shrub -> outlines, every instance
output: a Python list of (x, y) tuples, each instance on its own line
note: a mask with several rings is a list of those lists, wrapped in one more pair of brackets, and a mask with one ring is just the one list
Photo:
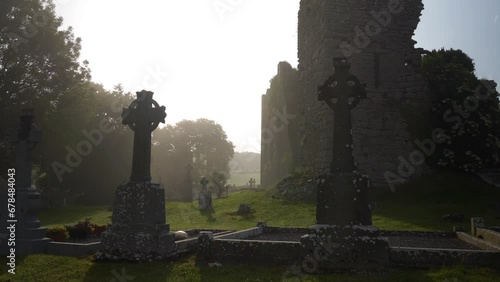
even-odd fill
[[(495, 89), (496, 83), (490, 81), (478, 79), (474, 73), (475, 69), (473, 60), (466, 54), (459, 50), (448, 50), (440, 49), (431, 52), (423, 57), (420, 66), (421, 73), (426, 77), (435, 100), (432, 111), (432, 126), (439, 141), (435, 146), (435, 152), (428, 159), (428, 163), (438, 167), (461, 170), (467, 172), (473, 172), (498, 165), (500, 153), (500, 115), (498, 93)], [(428, 136), (435, 134), (429, 132)]]
[(90, 222), (90, 218), (86, 218), (85, 221), (81, 221), (74, 225), (70, 226), (65, 226), (65, 227), (69, 234), (70, 238), (75, 239), (88, 239), (93, 233), (93, 228), (91, 223)]
[(51, 239), (56, 242), (64, 242), (68, 240), (70, 236), (68, 232), (65, 227), (61, 226), (56, 226), (58, 227), (52, 227), (47, 229), (46, 233), (46, 237), (50, 238)]
[(274, 188), (273, 198), (279, 198), (294, 202), (298, 201), (301, 202), (310, 202), (315, 201), (317, 192), (317, 181), (315, 181), (314, 175), (312, 169), (308, 168), (296, 168), (290, 172), (290, 175), (284, 178), (275, 185)]
[(91, 235), (97, 237), (101, 235), (107, 229), (107, 225), (104, 225), (106, 224), (100, 225), (95, 223), (91, 223), (92, 231)]

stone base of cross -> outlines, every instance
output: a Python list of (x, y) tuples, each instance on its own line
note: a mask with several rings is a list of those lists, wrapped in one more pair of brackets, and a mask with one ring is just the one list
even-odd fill
[(316, 224), (343, 226), (363, 225), (367, 226), (372, 225), (371, 211), (368, 198), (369, 180), (367, 176), (364, 176), (357, 172), (347, 173), (339, 172), (336, 172), (318, 177), (318, 184), (317, 205), (316, 216)]
[(103, 247), (101, 251), (96, 254), (96, 260), (123, 260), (139, 262), (143, 262), (168, 257), (176, 252), (175, 235), (170, 230), (169, 224), (166, 224), (165, 205), (165, 197), (164, 190), (157, 184), (130, 181), (120, 184), (116, 191), (112, 217), (112, 223), (108, 224), (108, 229), (104, 234), (101, 242)]

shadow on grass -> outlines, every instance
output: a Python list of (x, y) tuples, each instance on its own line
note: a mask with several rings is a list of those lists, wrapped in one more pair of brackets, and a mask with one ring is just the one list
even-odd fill
[[(470, 217), (483, 217), (488, 225), (500, 225), (499, 211), (495, 211), (495, 205), (500, 199), (500, 189), (492, 187), (468, 174), (453, 172), (448, 172), (424, 177), (417, 181), (397, 186), (393, 193), (387, 188), (377, 192), (373, 195), (379, 206), (373, 210), (373, 214), (378, 217), (377, 226), (383, 229), (399, 225), (393, 221), (400, 222), (403, 229), (407, 225), (413, 226), (417, 229), (428, 230), (451, 231), (453, 226), (462, 226), (470, 230)], [(465, 222), (446, 222), (442, 217), (448, 214), (464, 214)]]
[(215, 210), (213, 208), (209, 208), (211, 209), (200, 210), (200, 214), (205, 217), (206, 217), (207, 221), (208, 222), (212, 223), (217, 221), (215, 217), (213, 215), (215, 214)]
[(159, 262), (138, 264), (130, 263), (107, 263), (102, 262), (100, 263), (94, 263), (87, 272), (85, 277), (82, 281), (86, 282), (105, 281), (123, 282), (130, 281), (166, 281), (166, 278), (172, 275), (172, 271), (171, 267)]

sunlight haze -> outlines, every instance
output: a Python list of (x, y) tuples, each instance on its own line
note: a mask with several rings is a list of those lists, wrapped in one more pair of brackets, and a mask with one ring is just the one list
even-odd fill
[[(300, 0), (241, 1), (174, 1), (72, 0), (56, 1), (58, 15), (63, 16), (65, 26), (73, 26), (75, 35), (82, 38), (81, 60), (89, 60), (94, 82), (102, 83), (108, 90), (120, 82), (126, 91), (134, 92), (145, 89), (155, 92), (155, 99), (167, 108), (167, 124), (173, 124), (184, 119), (209, 118), (221, 124), (238, 151), (260, 152), (261, 98), (269, 86), (269, 81), (277, 72), (277, 64), (281, 61), (287, 61), (297, 68), (297, 16)], [(482, 6), (472, 7), (477, 1), (426, 0), (421, 23), (416, 33), (417, 46), (429, 49), (444, 47), (463, 50), (476, 60), (477, 75), (500, 81), (498, 15), (500, 11), (498, 2), (494, 0), (482, 0)], [(228, 10), (218, 10), (214, 7), (224, 8)]]

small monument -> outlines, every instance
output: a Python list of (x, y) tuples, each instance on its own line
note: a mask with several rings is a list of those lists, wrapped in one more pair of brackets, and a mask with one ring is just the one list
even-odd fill
[[(15, 225), (16, 238), (15, 243), (16, 254), (28, 254), (41, 253), (45, 252), (46, 246), (51, 240), (45, 237), (46, 228), (42, 228), (39, 220), (37, 214), (42, 205), (41, 195), (32, 184), (32, 152), (34, 148), (41, 140), (41, 132), (33, 122), (34, 116), (34, 109), (24, 109), (21, 114), (20, 119), (20, 126), (15, 136), (13, 136), (12, 141), (15, 148), (16, 157), (15, 172), (12, 176), (15, 180), (15, 204), (15, 218), (7, 217), (10, 213), (7, 209), (7, 201), (5, 201), (5, 207), (2, 211), (0, 225), (2, 234), (6, 230), (7, 226)], [(2, 239), (2, 253), (4, 253), (7, 247)], [(7, 193), (7, 188), (4, 192)]]
[(254, 178), (250, 178), (249, 183), (249, 188), (252, 189), (253, 189), (256, 183), (256, 180)]
[(351, 117), (351, 112), (358, 104), (361, 99), (366, 97), (365, 85), (360, 83), (356, 76), (350, 74), (350, 65), (346, 58), (336, 58), (334, 62), (335, 72), (322, 86), (318, 87), (319, 100), (327, 103), (334, 113), (333, 157), (329, 173), (320, 178), (318, 189), (316, 219), (318, 224), (346, 226), (361, 225), (372, 225), (371, 214), (368, 199), (368, 178), (359, 173), (354, 161)]
[(378, 229), (372, 226), (371, 213), (368, 200), (368, 192), (369, 184), (368, 177), (362, 176), (358, 171), (354, 162), (351, 129), (351, 112), (366, 95), (365, 88), (354, 75), (350, 74), (350, 65), (346, 58), (336, 58), (334, 62), (335, 72), (322, 86), (318, 87), (319, 101), (325, 101), (334, 113), (334, 124), (333, 155), (330, 172), (319, 177), (316, 214), (316, 223), (311, 233), (301, 238), (301, 244), (306, 258), (312, 258), (314, 251), (318, 245), (327, 247), (328, 251), (322, 253), (322, 260), (318, 262), (318, 268), (322, 271), (385, 270), (389, 261), (389, 248), (387, 238), (381, 237)]
[(202, 210), (211, 209), (212, 207), (212, 194), (209, 190), (207, 186), (209, 182), (204, 176), (199, 183), (203, 186), (199, 194), (199, 200), (198, 198), (199, 205), (199, 209)]
[(116, 190), (112, 218), (112, 220), (102, 238), (103, 251), (96, 253), (96, 258), (104, 260), (118, 260), (147, 261), (168, 256), (174, 253), (176, 249), (174, 234), (170, 232), (169, 224), (166, 224), (165, 207), (165, 193), (159, 184), (151, 183), (150, 169), (151, 151), (151, 134), (157, 127), (160, 122), (164, 123), (166, 115), (164, 106), (160, 107), (152, 98), (154, 92), (142, 91), (137, 93), (137, 98), (128, 109), (124, 109), (122, 114), (123, 124), (128, 125), (134, 132), (134, 141), (132, 171), (130, 181), (120, 184)]

